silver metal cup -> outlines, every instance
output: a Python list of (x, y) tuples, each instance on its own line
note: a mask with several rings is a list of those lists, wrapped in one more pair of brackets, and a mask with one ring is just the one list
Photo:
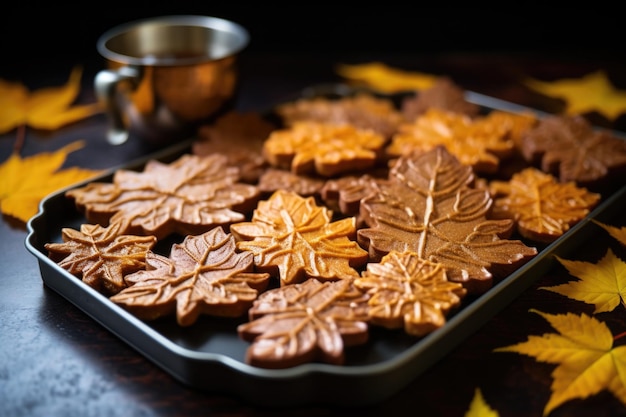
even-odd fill
[(97, 73), (94, 81), (96, 95), (105, 108), (110, 121), (107, 137), (110, 144), (121, 144), (127, 141), (131, 134), (153, 145), (165, 145), (190, 137), (199, 124), (211, 119), (234, 104), (239, 78), (237, 64), (238, 54), (249, 44), (249, 33), (241, 25), (221, 18), (191, 15), (174, 15), (135, 21), (115, 27), (102, 34), (97, 43), (97, 50), (106, 60), (106, 68)]

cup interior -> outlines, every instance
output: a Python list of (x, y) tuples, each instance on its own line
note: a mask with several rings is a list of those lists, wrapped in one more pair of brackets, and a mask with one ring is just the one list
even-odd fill
[(249, 41), (249, 35), (246, 29), (234, 22), (219, 18), (204, 16), (167, 16), (132, 22), (119, 26), (108, 31), (99, 38), (97, 48), (100, 54), (110, 60), (129, 65), (184, 65), (207, 61), (222, 59), (236, 54), (246, 47)]

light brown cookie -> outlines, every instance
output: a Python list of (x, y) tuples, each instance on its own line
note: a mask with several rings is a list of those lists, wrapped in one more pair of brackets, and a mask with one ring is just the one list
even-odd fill
[(522, 140), (522, 153), (527, 162), (539, 167), (543, 171), (555, 175), (561, 182), (575, 181), (579, 186), (595, 188), (604, 187), (614, 179), (618, 179), (621, 185), (623, 176), (626, 172), (626, 141), (615, 136), (609, 130), (595, 130), (591, 124), (582, 116), (572, 116), (558, 115), (544, 118), (532, 129), (525, 134)]
[(292, 191), (302, 196), (318, 196), (325, 183), (324, 179), (317, 177), (295, 174), (290, 171), (282, 169), (268, 168), (260, 176), (257, 186), (260, 192), (265, 195), (269, 195), (278, 190)]
[(389, 181), (380, 184), (379, 191), (361, 200), (361, 215), (368, 226), (358, 230), (357, 234), (360, 245), (369, 250), (371, 261), (380, 261), (382, 257), (392, 251), (403, 252), (412, 251), (423, 259), (442, 264), (446, 268), (449, 280), (463, 284), (470, 293), (483, 293), (492, 287), (494, 277), (501, 277), (507, 275), (537, 254), (537, 249), (526, 245), (521, 241), (508, 239), (515, 228), (512, 219), (492, 220), (488, 217), (493, 202), (488, 190), (472, 188), (474, 174), (471, 167), (460, 163), (445, 147), (439, 146), (426, 153), (407, 155), (400, 158), (390, 171)]
[(182, 243), (172, 245), (169, 258), (150, 252), (146, 258), (147, 266), (145, 271), (140, 271), (125, 277), (131, 285), (110, 298), (115, 303), (122, 306), (140, 318), (150, 320), (174, 314), (180, 326), (189, 326), (194, 324), (200, 315), (207, 315), (225, 317), (238, 317), (245, 315), (259, 293), (267, 288), (270, 278), (269, 274), (255, 272), (252, 253), (237, 253), (234, 238), (218, 227), (198, 236), (187, 236)]
[[(322, 199), (327, 206), (334, 207), (340, 212), (345, 215), (352, 216), (356, 216), (358, 221), (360, 216), (360, 204), (362, 199), (372, 194), (377, 192), (379, 183), (387, 180), (386, 179), (372, 176), (368, 174), (358, 176), (347, 176), (335, 179), (329, 179), (324, 185), (320, 193)], [(359, 220), (356, 224), (360, 225)]]
[(438, 77), (432, 87), (420, 91), (413, 96), (405, 98), (401, 104), (401, 111), (405, 119), (411, 121), (423, 114), (429, 109), (434, 108), (438, 109), (466, 115), (473, 118), (479, 115), (480, 108), (477, 104), (467, 101), (465, 97), (465, 90), (460, 87), (450, 77)]
[(203, 156), (219, 153), (224, 154), (228, 159), (229, 165), (240, 167), (241, 180), (250, 183), (255, 183), (266, 168), (266, 162), (263, 157), (262, 152), (263, 143), (276, 126), (255, 112), (240, 112), (232, 111), (217, 119), (214, 123), (200, 126), (197, 133), (197, 138), (192, 144), (192, 154)]
[(252, 211), (259, 198), (259, 191), (255, 186), (239, 182), (239, 169), (229, 165), (226, 156), (215, 154), (203, 157), (187, 154), (168, 164), (153, 160), (149, 161), (142, 172), (123, 170), (116, 171), (112, 183), (95, 182), (66, 192), (67, 197), (74, 199), (77, 208), (84, 213), (89, 222), (103, 225), (120, 221), (129, 226), (123, 233), (156, 236), (158, 240), (175, 233), (183, 236), (201, 234), (216, 226), (228, 227), (230, 223), (245, 219), (246, 214)]
[(249, 311), (250, 322), (238, 325), (238, 333), (241, 338), (251, 342), (246, 354), (246, 362), (252, 365), (267, 368), (286, 368), (310, 362), (321, 362), (339, 365), (345, 364), (345, 347), (358, 345), (366, 343), (369, 337), (367, 321), (368, 317), (368, 295), (358, 290), (351, 279), (323, 283), (315, 279), (309, 279), (304, 282), (269, 290), (260, 295)]
[(351, 96), (334, 99), (322, 97), (310, 98), (304, 98), (291, 102), (286, 103), (278, 107), (276, 111), (287, 127), (301, 121), (311, 121), (336, 124), (349, 124), (360, 129), (372, 130), (386, 138), (390, 138), (404, 118), (390, 99), (379, 97), (364, 92)]
[(156, 243), (156, 236), (137, 236), (121, 234), (128, 227), (118, 222), (105, 227), (91, 224), (81, 224), (80, 231), (69, 228), (62, 228), (62, 237), (63, 243), (45, 243), (45, 249), (49, 252), (49, 257), (73, 275), (81, 278), (83, 282), (106, 295), (116, 294), (128, 286), (124, 276), (146, 268), (146, 256)]

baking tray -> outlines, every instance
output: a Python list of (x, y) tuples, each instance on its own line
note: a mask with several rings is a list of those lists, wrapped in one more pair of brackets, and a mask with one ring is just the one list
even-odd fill
[[(117, 168), (141, 170), (148, 160), (172, 161), (190, 149), (193, 140), (174, 146), (111, 170), (101, 176), (58, 191), (42, 200), (38, 213), (28, 222), (27, 249), (37, 258), (44, 284), (54, 290), (133, 348), (181, 382), (195, 388), (234, 396), (255, 405), (285, 407), (311, 405), (351, 406), (357, 397), (360, 405), (374, 404), (389, 398), (442, 358), (513, 300), (553, 266), (555, 255), (566, 257), (600, 229), (591, 219), (610, 224), (621, 214), (626, 204), (626, 186), (622, 186), (609, 196), (604, 196), (602, 203), (587, 217), (554, 242), (541, 249), (538, 255), (512, 274), (496, 283), (489, 291), (466, 302), (459, 311), (450, 316), (443, 327), (420, 339), (413, 338), (401, 332), (372, 327), (367, 345), (347, 348), (345, 365), (310, 363), (286, 369), (264, 369), (245, 364), (245, 353), (250, 344), (238, 337), (235, 327), (246, 319), (225, 319), (201, 316), (193, 326), (186, 328), (178, 326), (174, 318), (149, 322), (140, 320), (60, 267), (48, 257), (44, 245), (49, 242), (61, 242), (61, 231), (65, 226), (77, 229), (87, 220), (76, 210), (73, 202), (64, 195), (67, 189), (81, 187), (92, 181), (110, 182)], [(530, 109), (468, 91), (466, 99), (485, 108), (522, 112)], [(302, 90), (296, 97), (344, 96), (358, 91), (343, 85), (320, 85)]]

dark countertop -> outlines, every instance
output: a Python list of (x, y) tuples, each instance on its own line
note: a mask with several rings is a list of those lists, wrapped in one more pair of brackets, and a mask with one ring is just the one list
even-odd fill
[[(557, 267), (541, 277), (512, 302), (489, 319), (487, 323), (390, 399), (365, 409), (358, 407), (359, 399), (354, 399), (355, 408), (340, 409), (323, 406), (284, 409), (260, 408), (234, 397), (198, 391), (179, 382), (43, 284), (36, 259), (25, 248), (26, 228), (4, 217), (0, 224), (0, 415), (9, 417), (30, 416), (269, 416), (394, 415), (463, 416), (468, 409), (476, 388), (481, 389), (487, 403), (502, 416), (539, 416), (550, 396), (551, 372), (555, 367), (521, 355), (494, 353), (493, 349), (523, 341), (528, 336), (550, 331), (549, 326), (539, 317), (528, 312), (533, 309), (554, 313), (569, 311), (592, 313), (592, 308), (538, 288), (567, 280), (566, 271)], [(542, 53), (482, 53), (462, 52), (421, 54), (399, 53), (316, 54), (252, 53), (241, 57), (243, 78), (239, 106), (243, 110), (263, 110), (313, 84), (337, 81), (334, 64), (380, 61), (399, 68), (449, 76), (466, 89), (548, 111), (558, 110), (559, 102), (543, 98), (524, 89), (518, 82), (520, 74), (547, 80), (580, 76), (597, 69), (606, 69), (621, 89), (626, 88), (626, 65), (610, 55), (602, 54), (595, 57), (558, 56)], [(67, 164), (100, 169), (118, 166), (143, 154), (145, 150), (135, 143), (112, 148), (104, 140), (105, 118), (98, 115), (48, 134), (27, 129), (22, 156), (59, 149), (63, 145), (78, 139), (87, 140), (87, 147), (69, 155)], [(606, 390), (586, 399), (569, 401), (553, 411), (550, 416), (609, 416), (626, 415), (626, 407)], [(24, 73), (30, 85), (52, 85), (64, 82), (71, 66), (56, 65), (38, 73)], [(581, 244), (571, 258), (590, 259), (606, 248), (607, 241), (598, 236)], [(90, 81), (99, 64), (94, 59), (86, 66), (82, 102), (93, 101)], [(0, 161), (7, 159), (15, 139), (15, 131), (0, 136)], [(626, 330), (624, 315), (614, 314), (610, 318), (613, 335)], [(626, 131), (625, 116), (612, 123), (594, 115), (597, 124)]]

